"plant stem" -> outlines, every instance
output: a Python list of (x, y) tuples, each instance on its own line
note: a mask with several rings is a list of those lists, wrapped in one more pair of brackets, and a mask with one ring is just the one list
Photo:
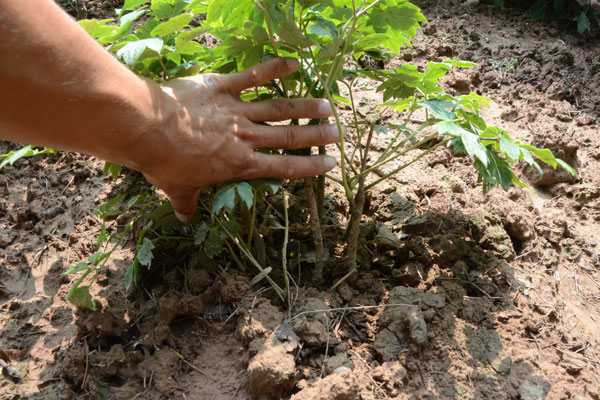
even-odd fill
[[(364, 170), (358, 175), (353, 177), (352, 180), (355, 180), (392, 161), (419, 147), (438, 136), (440, 135), (436, 133), (425, 138), (419, 142), (401, 152), (397, 153), (390, 157), (384, 160), (378, 162), (374, 165)], [(399, 146), (406, 142), (407, 139), (402, 142)]]
[[(253, 256), (249, 250), (245, 246), (243, 242), (240, 238), (233, 235), (225, 226), (218, 216), (214, 214), (210, 208), (200, 199), (200, 203), (206, 211), (210, 213), (211, 217), (216, 221), (230, 239), (236, 244), (239, 249), (256, 268), (257, 268), (261, 273), (264, 269)], [(266, 278), (274, 289), (275, 291), (281, 299), (281, 300), (285, 302), (283, 290), (281, 288), (275, 281), (267, 275)]]
[[(346, 255), (347, 263), (351, 271), (357, 269), (357, 251), (360, 228), (360, 222), (363, 212), (365, 200), (365, 179), (367, 175), (361, 173), (358, 190), (352, 205), (351, 216), (348, 227), (348, 242)], [(366, 170), (367, 153), (370, 146), (374, 130), (374, 124), (371, 124), (367, 138), (365, 154), (361, 163), (361, 171)]]
[(312, 178), (305, 178), (304, 180), (310, 220), (310, 224), (315, 248), (315, 259), (314, 280), (318, 283), (322, 283), (323, 279), (324, 253), (324, 249), (321, 229), (317, 205)]
[(285, 301), (287, 305), (289, 311), (291, 308), (291, 297), (289, 280), (287, 268), (287, 248), (289, 233), (288, 203), (288, 196), (286, 191), (282, 187), (282, 193), (285, 225), (284, 230), (284, 239), (282, 247), (282, 268), (284, 276), (285, 294)]
[(445, 139), (445, 140), (437, 144), (429, 149), (425, 151), (415, 158), (407, 163), (402, 165), (393, 171), (387, 174), (366, 186), (366, 190), (370, 190), (369, 189), (385, 180), (411, 165), (426, 155), (433, 151), (439, 147), (447, 143), (452, 139)]
[[(325, 175), (319, 175), (317, 178), (317, 182), (316, 201), (319, 221), (323, 221), (324, 216), (325, 184)], [(320, 155), (326, 155), (326, 150), (325, 146), (319, 146), (318, 149)]]

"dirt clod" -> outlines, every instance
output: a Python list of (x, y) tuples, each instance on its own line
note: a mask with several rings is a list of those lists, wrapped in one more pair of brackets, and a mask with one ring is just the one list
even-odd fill
[(290, 400), (352, 400), (358, 398), (359, 390), (359, 385), (356, 378), (351, 370), (346, 369), (319, 380), (309, 387), (304, 389), (292, 396)]
[(247, 370), (249, 388), (253, 395), (260, 399), (278, 399), (291, 390), (293, 386), (295, 377), (295, 366), (294, 355), (287, 352), (286, 348), (282, 342), (278, 339), (275, 334), (271, 334), (262, 345), (259, 349), (257, 354), (250, 360)]

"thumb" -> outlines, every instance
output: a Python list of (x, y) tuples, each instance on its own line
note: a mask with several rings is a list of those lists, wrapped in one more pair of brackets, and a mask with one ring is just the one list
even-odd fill
[(164, 184), (158, 179), (144, 173), (144, 175), (147, 181), (158, 188), (162, 189), (169, 199), (171, 203), (177, 218), (184, 223), (190, 222), (197, 208), (199, 194), (203, 188), (200, 187), (184, 186), (169, 184)]
[(185, 223), (190, 222), (197, 208), (198, 202), (198, 198), (201, 188), (185, 188), (187, 189), (165, 190), (165, 194), (169, 197), (176, 216), (179, 220)]

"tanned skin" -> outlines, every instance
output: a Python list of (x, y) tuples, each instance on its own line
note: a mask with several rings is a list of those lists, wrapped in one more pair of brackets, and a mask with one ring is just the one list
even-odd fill
[(289, 58), (274, 59), (241, 72), (226, 75), (208, 74), (174, 80), (162, 85), (135, 75), (101, 47), (51, 0), (0, 0), (0, 55), (0, 138), (11, 141), (83, 153), (128, 166), (143, 173), (149, 182), (163, 190), (170, 199), (179, 219), (189, 221), (196, 209), (198, 194), (204, 186), (220, 182), (266, 177), (289, 179), (323, 174), (335, 166), (335, 160), (328, 156), (300, 156), (268, 155), (256, 152), (257, 148), (292, 149), (329, 144), (339, 140), (335, 125), (293, 126), (267, 126), (259, 122), (306, 118), (327, 118), (333, 113), (328, 102), (316, 99), (282, 99), (251, 103), (240, 101), (240, 92), (294, 72), (298, 66), (297, 60)]

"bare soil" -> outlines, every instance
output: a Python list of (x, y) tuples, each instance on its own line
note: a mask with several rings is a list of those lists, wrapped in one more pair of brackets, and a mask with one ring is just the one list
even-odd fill
[[(417, 0), (429, 21), (411, 47), (385, 65), (386, 69), (407, 61), (420, 65), (450, 57), (478, 62), (475, 68), (453, 72), (443, 83), (448, 92), (464, 93), (472, 90), (495, 100), (485, 117), (520, 138), (550, 149), (579, 170), (579, 180), (549, 169), (542, 179), (522, 169), (533, 190), (494, 190), (484, 196), (468, 157), (453, 157), (447, 149), (432, 153), (397, 177), (379, 185), (367, 197), (366, 214), (361, 224), (360, 271), (333, 291), (329, 289), (346, 271), (332, 260), (326, 267), (324, 286), (310, 284), (310, 257), (301, 257), (293, 272), (299, 283), (293, 309), (287, 311), (263, 282), (250, 286), (253, 276), (225, 258), (211, 260), (200, 250), (192, 251), (172, 245), (159, 248), (154, 266), (139, 289), (126, 293), (123, 283), (125, 269), (133, 259), (134, 237), (112, 260), (91, 291), (101, 301), (97, 312), (76, 309), (65, 300), (74, 279), (60, 273), (95, 252), (100, 223), (90, 212), (107, 198), (123, 192), (134, 194), (148, 188), (141, 175), (129, 170), (115, 182), (102, 175), (102, 161), (67, 153), (24, 160), (0, 171), (0, 346), (5, 363), (0, 380), (0, 398), (5, 399), (389, 399), (577, 399), (600, 400), (600, 61), (600, 42), (595, 34), (580, 35), (552, 22), (538, 22), (524, 18), (521, 10), (492, 10), (486, 5)], [(336, 256), (348, 215), (333, 185), (328, 191), (325, 238), (330, 253)], [(289, 184), (291, 216), (296, 238), (307, 238), (302, 185)], [(378, 97), (371, 81), (357, 82), (361, 111), (367, 114)], [(86, 2), (88, 17), (106, 17), (117, 4), (100, 0)], [(131, 216), (125, 214), (112, 221), (111, 230), (123, 227)], [(280, 252), (276, 241), (267, 241), (267, 254)], [(0, 154), (19, 146), (0, 142)], [(399, 116), (385, 114), (391, 122)]]

